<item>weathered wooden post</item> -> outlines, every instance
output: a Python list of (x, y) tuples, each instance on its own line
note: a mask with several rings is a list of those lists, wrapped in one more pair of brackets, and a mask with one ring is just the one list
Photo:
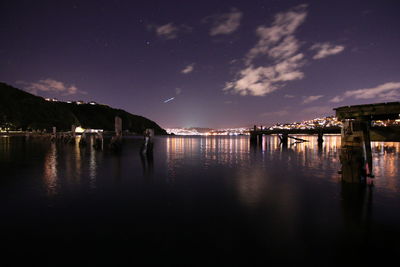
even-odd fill
[(80, 146), (86, 146), (87, 144), (86, 135), (86, 131), (85, 129), (81, 136), (79, 143)]
[(98, 132), (95, 136), (95, 140), (93, 146), (96, 149), (101, 149), (102, 151), (104, 144), (104, 139), (102, 133)]
[(362, 126), (363, 136), (365, 151), (367, 167), (367, 176), (372, 177), (374, 177), (372, 168), (373, 166), (372, 157), (371, 140), (370, 135), (370, 131), (371, 121), (369, 120), (364, 120)]
[(115, 119), (115, 136), (111, 138), (110, 147), (114, 149), (120, 149), (122, 144), (122, 119), (118, 116), (116, 116)]
[(143, 168), (143, 171), (146, 177), (153, 173), (153, 146), (154, 130), (152, 129), (146, 129), (144, 132), (144, 141), (142, 147), (140, 151), (140, 155)]
[(76, 137), (76, 132), (75, 134), (76, 129), (76, 125), (72, 125), (71, 128), (71, 133), (74, 138)]
[(258, 145), (262, 146), (260, 145), (262, 145), (263, 134), (261, 133), (257, 135), (257, 139)]
[(144, 154), (151, 155), (153, 151), (153, 146), (154, 130), (152, 129), (146, 129), (144, 132), (144, 143), (142, 149), (142, 153)]
[(52, 131), (51, 140), (53, 143), (55, 141), (57, 136), (56, 135), (56, 127), (52, 127)]
[(364, 182), (366, 178), (365, 161), (365, 155), (363, 133), (363, 125), (365, 122), (358, 120), (346, 120), (343, 124), (341, 139), (342, 141), (340, 155), (340, 161), (342, 166), (341, 171), (342, 177), (342, 181), (350, 183), (357, 183)]
[(115, 119), (115, 130), (116, 136), (120, 138), (122, 135), (122, 119), (118, 116), (116, 116)]
[(253, 131), (250, 131), (250, 143), (252, 144), (256, 144), (257, 142), (257, 126), (255, 125), (254, 124)]
[(71, 127), (71, 134), (68, 139), (67, 142), (73, 144), (77, 141), (75, 140), (76, 134), (76, 127), (77, 126), (73, 125)]
[(281, 144), (285, 147), (286, 146), (287, 148), (288, 142), (288, 133), (286, 132), (284, 132), (280, 137)]
[(323, 138), (323, 133), (321, 129), (319, 132), (318, 130), (318, 136), (317, 141), (319, 146), (321, 146), (324, 141)]

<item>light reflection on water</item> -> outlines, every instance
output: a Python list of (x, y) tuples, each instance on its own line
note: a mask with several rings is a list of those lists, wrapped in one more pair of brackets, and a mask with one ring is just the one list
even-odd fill
[[(253, 168), (257, 169), (258, 164), (264, 164), (269, 161), (274, 161), (285, 162), (285, 169), (291, 171), (286, 174), (292, 176), (293, 168), (297, 168), (299, 172), (307, 171), (310, 177), (318, 178), (322, 180), (329, 180), (334, 183), (340, 182), (340, 177), (337, 172), (340, 170), (340, 163), (339, 158), (341, 139), (339, 135), (328, 135), (324, 136), (324, 141), (321, 147), (318, 147), (317, 136), (298, 136), (297, 137), (308, 141), (306, 142), (297, 142), (293, 141), (289, 143), (287, 149), (281, 146), (278, 136), (263, 136), (263, 141), (261, 146), (250, 146), (249, 138), (243, 137), (172, 137), (166, 138), (166, 156), (169, 172), (173, 177), (176, 173), (176, 169), (182, 167), (183, 164), (195, 164), (200, 165), (204, 168), (215, 165), (224, 165), (240, 169), (240, 166), (251, 166), (253, 163)], [(386, 191), (399, 192), (400, 188), (400, 182), (398, 178), (400, 174), (399, 165), (399, 159), (400, 143), (394, 142), (372, 142), (373, 160), (375, 177), (375, 186)], [(244, 180), (247, 188), (261, 188), (255, 177), (254, 181), (250, 181), (251, 179)], [(258, 157), (251, 157), (252, 153), (260, 153), (262, 160)], [(262, 175), (253, 175), (256, 177), (262, 177)], [(263, 175), (268, 175), (266, 171)]]
[(58, 181), (57, 170), (57, 149), (56, 144), (52, 143), (50, 148), (45, 158), (44, 163), (44, 169), (43, 180), (49, 196), (53, 196), (57, 194)]
[(1, 135), (3, 136), (0, 136), (0, 160), (4, 160), (5, 161), (9, 160), (10, 154), (10, 150), (11, 140), (10, 136), (5, 135)]
[[(275, 168), (284, 167), (282, 176), (285, 170), (289, 171), (288, 176), (297, 168), (299, 172), (308, 172), (309, 176), (336, 183), (341, 179), (337, 173), (340, 168), (339, 156), (340, 148), (340, 135), (325, 136), (325, 140), (321, 147), (318, 147), (316, 136), (296, 136), (309, 142), (290, 142), (286, 148), (281, 146), (277, 136), (264, 136), (261, 146), (251, 146), (248, 137), (170, 137), (158, 139), (158, 143), (165, 143), (165, 150), (160, 149), (160, 153), (165, 153), (165, 159), (168, 175), (167, 179), (174, 179), (179, 169), (196, 166), (196, 168), (205, 169), (214, 166), (223, 166), (237, 169), (240, 177), (246, 177), (246, 179), (240, 180), (239, 191), (243, 192), (249, 190), (249, 198), (258, 198), (256, 191), (261, 189), (266, 180), (264, 176), (268, 175), (268, 170), (263, 169), (270, 162), (281, 162)], [(73, 149), (66, 153), (58, 151), (59, 144), (51, 144), (44, 159), (43, 182), (49, 195), (57, 195), (57, 188), (62, 185), (57, 182), (59, 172), (66, 177), (66, 184), (79, 184), (85, 173), (82, 169), (87, 168), (90, 188), (95, 189), (97, 181), (99, 158), (104, 152), (97, 151), (92, 147), (93, 139), (89, 138), (87, 147), (82, 147), (78, 144), (81, 137), (77, 137), (76, 143), (72, 145)], [(384, 190), (394, 192), (400, 192), (399, 169), (399, 161), (400, 143), (394, 142), (372, 142), (373, 159), (375, 178), (375, 186)], [(4, 160), (11, 156), (10, 137), (2, 137), (0, 157)], [(113, 157), (112, 162), (114, 177), (121, 177), (121, 162), (118, 157)], [(63, 153), (62, 158), (61, 170), (58, 162), (60, 158), (59, 153)], [(252, 170), (258, 173), (249, 175)], [(147, 167), (150, 163), (142, 161)], [(143, 170), (148, 174), (148, 170)]]
[[(74, 244), (79, 244), (81, 240), (93, 240), (93, 251), (105, 247), (112, 252), (116, 244), (122, 243), (133, 252), (147, 243), (154, 253), (164, 253), (162, 259), (179, 259), (196, 251), (214, 253), (219, 256), (222, 250), (232, 267), (243, 255), (241, 266), (253, 266), (247, 262), (249, 258), (258, 257), (263, 261), (266, 254), (273, 258), (283, 252), (294, 258), (303, 257), (307, 252), (311, 261), (318, 254), (325, 260), (331, 254), (340, 254), (343, 248), (357, 249), (354, 258), (363, 255), (370, 239), (387, 249), (395, 248), (395, 241), (388, 245), (387, 238), (400, 239), (400, 216), (395, 212), (400, 206), (400, 194), (399, 143), (372, 142), (375, 179), (375, 186), (368, 189), (341, 185), (339, 171), (340, 136), (324, 136), (325, 142), (319, 148), (316, 136), (296, 136), (309, 141), (302, 143), (289, 142), (288, 147), (282, 147), (277, 136), (264, 136), (261, 145), (251, 145), (248, 137), (156, 137), (154, 147), (154, 157), (142, 156), (139, 152), (142, 142), (142, 138), (126, 138), (121, 151), (96, 150), (92, 147), (93, 141), (90, 137), (86, 146), (80, 146), (78, 137), (75, 144), (53, 143), (45, 139), (0, 138), (0, 163), (4, 174), (0, 181), (0, 212), (3, 216), (2, 229), (13, 229), (5, 240), (18, 240), (18, 245), (25, 237), (38, 233), (39, 238), (51, 240), (57, 234), (60, 239), (74, 240)], [(22, 222), (32, 228), (16, 227)], [(164, 244), (160, 250), (153, 244)]]
[(97, 161), (96, 157), (97, 155), (96, 151), (93, 147), (94, 142), (94, 138), (92, 136), (89, 140), (88, 146), (91, 148), (90, 151), (90, 158), (89, 165), (90, 173), (89, 171), (90, 183), (90, 187), (91, 189), (95, 189), (96, 188), (96, 184), (97, 166)]
[[(251, 146), (248, 138), (244, 137), (166, 137), (166, 156), (169, 174), (175, 176), (179, 169), (185, 168), (186, 165), (191, 166), (196, 165), (206, 169), (211, 166), (221, 165), (236, 168), (238, 178), (238, 190), (247, 202), (253, 203), (263, 195), (265, 184), (268, 180), (266, 176), (270, 175), (272, 169), (279, 169), (282, 176), (288, 175), (292, 176), (296, 173), (302, 173), (317, 182), (328, 182), (337, 183), (341, 180), (338, 172), (340, 168), (339, 158), (341, 139), (339, 135), (325, 135), (323, 145), (318, 147), (317, 136), (295, 136), (308, 142), (289, 142), (287, 149), (281, 146), (278, 136), (263, 136), (262, 146)], [(373, 160), (375, 177), (375, 186), (382, 190), (394, 192), (398, 192), (400, 188), (399, 169), (399, 159), (400, 143), (388, 142), (372, 142)], [(273, 162), (273, 166), (269, 166), (268, 162)], [(266, 170), (265, 166), (271, 168)]]
[(374, 173), (377, 178), (375, 183), (377, 187), (383, 188), (394, 193), (400, 192), (399, 180), (400, 174), (399, 166), (400, 158), (399, 154), (400, 150), (400, 142), (372, 142), (373, 159)]

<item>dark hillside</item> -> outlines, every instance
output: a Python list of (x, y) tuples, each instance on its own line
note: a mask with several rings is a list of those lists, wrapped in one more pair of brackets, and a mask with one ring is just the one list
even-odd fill
[(84, 128), (91, 128), (102, 129), (110, 131), (114, 130), (114, 119), (116, 115), (122, 117), (123, 130), (128, 130), (132, 132), (140, 133), (147, 128), (153, 128), (156, 134), (166, 134), (165, 130), (154, 122), (141, 116), (134, 115), (120, 109), (116, 109), (103, 105), (96, 105), (84, 104), (80, 105), (61, 102), (50, 102), (45, 100), (41, 97), (36, 96), (19, 89), (15, 88), (4, 83), (0, 83), (0, 127), (9, 127), (13, 129), (32, 130), (41, 130), (46, 129), (49, 131), (54, 125), (59, 130), (70, 130), (73, 124), (82, 126)]

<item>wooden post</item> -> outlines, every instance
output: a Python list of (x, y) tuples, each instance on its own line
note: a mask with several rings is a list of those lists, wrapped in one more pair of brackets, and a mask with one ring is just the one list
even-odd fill
[(258, 137), (257, 140), (259, 146), (262, 146), (263, 135), (262, 130), (263, 132), (263, 127), (264, 126), (260, 125), (260, 132), (258, 136), (256, 137)]
[(362, 129), (363, 131), (363, 136), (365, 151), (366, 157), (366, 161), (368, 168), (368, 173), (367, 173), (369, 177), (374, 177), (373, 172), (372, 152), (371, 145), (370, 132), (370, 128), (371, 122), (369, 121), (363, 121)]
[(317, 142), (318, 140), (318, 145), (322, 145), (322, 144), (324, 140), (323, 139), (323, 135), (322, 130), (318, 132), (318, 137)]
[(341, 170), (342, 176), (342, 181), (350, 183), (358, 183), (365, 182), (366, 174), (365, 166), (364, 145), (363, 130), (365, 122), (360, 120), (348, 120), (343, 123), (342, 134), (342, 142), (340, 156), (340, 161), (342, 166)]
[(116, 116), (115, 119), (115, 134), (117, 134), (113, 137), (112, 138), (110, 143), (110, 147), (116, 150), (118, 150), (121, 148), (122, 144), (122, 120), (120, 117)]
[(57, 136), (56, 135), (56, 127), (52, 127), (52, 131), (51, 138), (50, 137), (51, 141), (55, 142), (53, 141), (55, 141)]
[(75, 144), (76, 140), (75, 139), (76, 135), (75, 130), (76, 130), (76, 126), (74, 125), (72, 125), (71, 128), (71, 135), (68, 135), (66, 140), (65, 141), (66, 143)]
[(95, 136), (95, 140), (93, 146), (96, 149), (101, 149), (102, 151), (104, 143), (104, 142), (102, 133), (98, 132), (97, 132)]
[(250, 143), (252, 144), (256, 144), (257, 142), (257, 129), (256, 125), (254, 125), (253, 130), (254, 131), (250, 131)]
[(120, 117), (116, 116), (115, 119), (115, 132), (117, 137), (123, 136), (122, 135), (122, 119)]
[(144, 143), (142, 149), (142, 153), (145, 154), (149, 155), (152, 154), (153, 150), (153, 146), (154, 130), (152, 129), (146, 129), (144, 133)]
[(281, 137), (281, 141), (282, 145), (287, 146), (288, 142), (288, 135), (286, 132), (282, 134)]
[(71, 127), (71, 132), (73, 137), (77, 136), (76, 135), (75, 133), (76, 127), (77, 126), (73, 125)]

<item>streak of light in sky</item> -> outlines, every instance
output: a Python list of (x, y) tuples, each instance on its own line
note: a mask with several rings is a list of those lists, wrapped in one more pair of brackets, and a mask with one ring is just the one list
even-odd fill
[(175, 97), (171, 97), (173, 98), (170, 98), (164, 101), (164, 103), (170, 102), (171, 101), (175, 99)]

